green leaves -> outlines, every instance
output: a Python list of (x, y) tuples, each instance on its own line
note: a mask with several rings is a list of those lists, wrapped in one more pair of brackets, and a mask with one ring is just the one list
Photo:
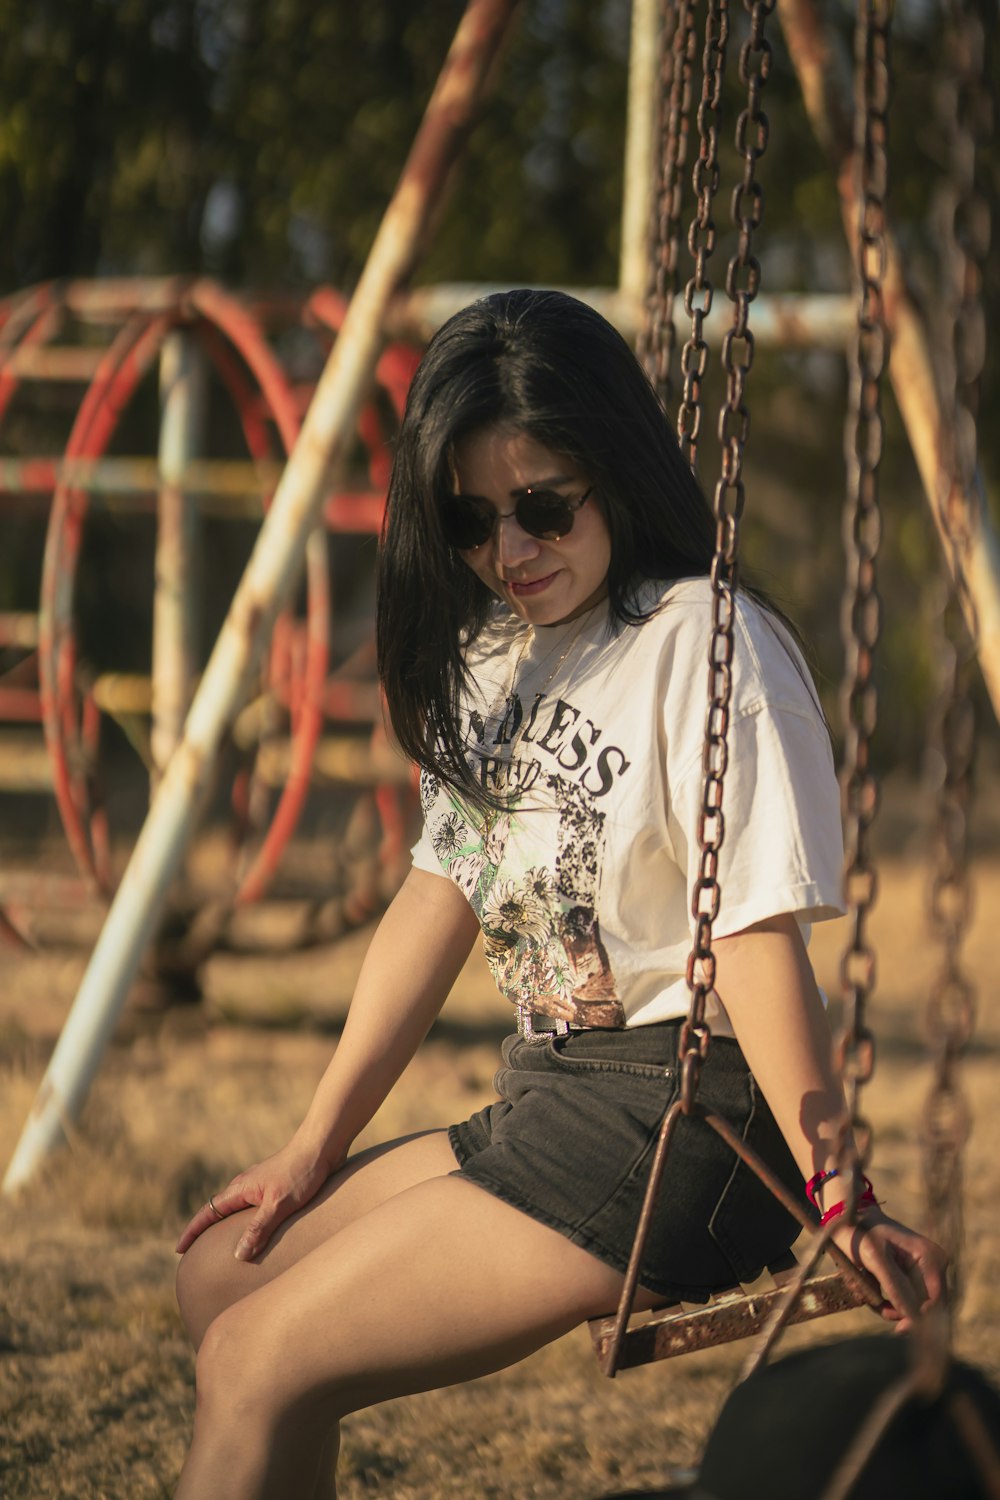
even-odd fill
[[(0, 286), (7, 289), (49, 276), (129, 272), (166, 273), (204, 268), (238, 282), (329, 281), (348, 287), (358, 275), (464, 7), (457, 0), (417, 8), (400, 0), (367, 0), (363, 6), (302, 0), (0, 0), (0, 24), (8, 41), (0, 61), (4, 113), (0, 121), (0, 210), (10, 231), (0, 246)], [(628, 27), (628, 0), (551, 0), (523, 9), (463, 167), (458, 191), (442, 221), (424, 274), (438, 279), (613, 280), (618, 226)], [(227, 206), (204, 219), (205, 201), (216, 184), (225, 183)]]

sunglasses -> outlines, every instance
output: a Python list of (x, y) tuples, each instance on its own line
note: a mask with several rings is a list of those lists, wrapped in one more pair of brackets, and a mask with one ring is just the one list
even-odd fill
[(592, 486), (577, 500), (572, 500), (553, 490), (529, 487), (519, 494), (513, 511), (501, 513), (485, 499), (472, 496), (448, 496), (441, 504), (440, 513), (442, 527), (447, 543), (458, 550), (473, 550), (483, 545), (493, 537), (499, 520), (513, 516), (522, 530), (538, 540), (558, 541), (572, 530), (576, 513), (594, 492)]

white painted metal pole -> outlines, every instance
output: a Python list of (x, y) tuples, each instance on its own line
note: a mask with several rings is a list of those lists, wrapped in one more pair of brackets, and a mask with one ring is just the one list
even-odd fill
[(160, 419), (159, 452), (160, 485), (155, 566), (152, 660), (151, 792), (155, 792), (162, 771), (181, 738), (198, 666), (199, 611), (198, 606), (198, 575), (201, 514), (197, 500), (183, 489), (183, 477), (188, 464), (202, 452), (206, 416), (207, 372), (204, 354), (194, 332), (180, 328), (168, 335), (160, 355)]
[(627, 109), (619, 271), (619, 290), (624, 300), (634, 306), (633, 316), (638, 320), (646, 292), (648, 273), (648, 245), (655, 177), (655, 139), (658, 81), (657, 72), (659, 17), (659, 0), (632, 0)]
[(274, 617), (300, 571), (307, 537), (320, 511), (329, 467), (353, 433), (357, 410), (371, 382), (387, 303), (414, 265), (451, 166), (472, 123), (474, 111), (517, 0), (470, 0), (394, 195), (384, 217), (340, 333), (193, 702), (182, 739), (168, 765), (4, 1179), (2, 1191), (8, 1195), (30, 1179), (42, 1159), (62, 1137), (64, 1123), (76, 1117), (95, 1074), (147, 942), (155, 928), (171, 880), (181, 858), (221, 739), (248, 685)]
[[(857, 310), (854, 298), (848, 293), (761, 293), (754, 302), (754, 339), (757, 348), (802, 349), (829, 348), (842, 353), (856, 328)], [(435, 283), (410, 289), (395, 300), (388, 317), (391, 336), (427, 339), (450, 317), (482, 296), (510, 289), (510, 283)], [(593, 307), (617, 327), (627, 341), (634, 342), (642, 322), (643, 300), (624, 295), (618, 288), (566, 286), (559, 289)], [(705, 320), (703, 331), (708, 342), (720, 346), (732, 322), (731, 304), (718, 298)], [(99, 469), (88, 461), (78, 464), (79, 482), (83, 485), (107, 475), (108, 483), (121, 484), (112, 460), (103, 460)], [(22, 471), (12, 462), (0, 460), (0, 494), (23, 483)], [(237, 469), (234, 464), (228, 490), (223, 488), (229, 468), (219, 467), (219, 494), (237, 491)], [(197, 467), (207, 486), (215, 469), (207, 464)], [(138, 477), (140, 460), (131, 460), (132, 472)]]

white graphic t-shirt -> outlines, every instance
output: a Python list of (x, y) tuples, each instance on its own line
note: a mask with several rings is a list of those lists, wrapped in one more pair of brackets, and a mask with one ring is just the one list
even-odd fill
[[(468, 762), (482, 783), (508, 803), (501, 811), (476, 809), (426, 771), (420, 779), (425, 831), (412, 853), (416, 868), (448, 876), (463, 890), (481, 923), (485, 953), (499, 990), (516, 1005), (591, 1027), (637, 1025), (683, 1016), (688, 1009), (687, 963), (693, 936), (692, 900), (699, 869), (698, 829), (704, 782), (703, 756), (713, 595), (707, 579), (687, 579), (668, 585), (647, 585), (640, 606), (660, 606), (644, 624), (610, 629), (605, 605), (565, 625), (532, 629), (501, 608), (467, 652), (473, 685), (462, 705)], [(744, 595), (737, 604), (728, 760), (724, 783), (724, 835), (719, 864), (721, 908), (712, 930), (720, 937), (779, 913), (793, 912), (802, 925), (840, 914), (842, 849), (838, 791), (828, 736), (806, 666), (780, 623)], [(731, 1035), (729, 1020), (713, 996), (706, 1015), (714, 1031)]]

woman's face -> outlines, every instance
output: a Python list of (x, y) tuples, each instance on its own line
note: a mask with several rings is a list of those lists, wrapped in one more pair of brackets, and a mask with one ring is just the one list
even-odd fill
[(574, 461), (549, 449), (519, 430), (501, 427), (475, 432), (455, 445), (455, 493), (487, 501), (498, 516), (491, 538), (479, 546), (459, 552), (471, 570), (521, 618), (535, 625), (553, 625), (574, 619), (607, 595), (607, 575), (611, 557), (610, 535), (594, 493), (574, 513), (572, 528), (558, 540), (541, 540), (524, 531), (513, 512), (519, 496), (527, 489), (547, 489), (577, 503), (590, 487), (590, 481)]

